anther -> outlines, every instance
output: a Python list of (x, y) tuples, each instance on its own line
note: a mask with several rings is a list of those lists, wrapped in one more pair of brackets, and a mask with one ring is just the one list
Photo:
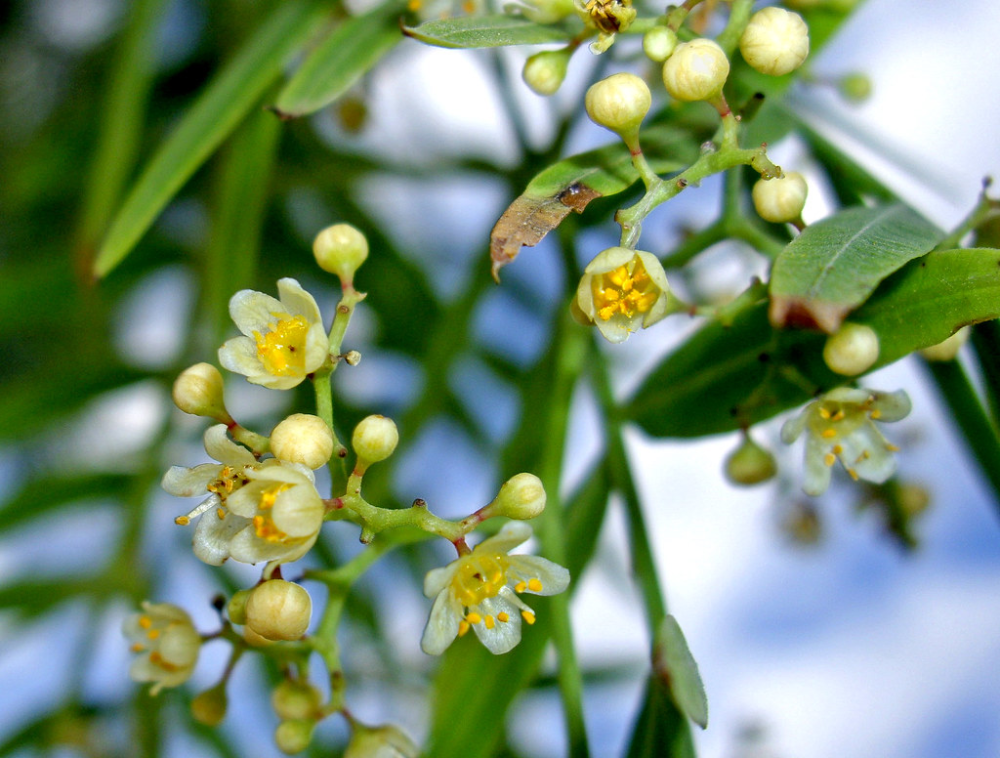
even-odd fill
[(143, 629), (147, 629), (151, 628), (153, 623), (151, 618), (147, 616), (141, 616), (138, 623)]
[(516, 593), (522, 593), (526, 590), (528, 586), (526, 582), (522, 581), (515, 585), (514, 589)]
[(535, 623), (535, 616), (532, 612), (526, 611), (521, 611), (521, 614), (527, 624), (532, 625)]
[(174, 523), (181, 526), (186, 526), (190, 524), (190, 518), (186, 516), (179, 516), (175, 518)]
[(484, 620), (486, 628), (490, 630), (494, 629), (495, 623), (495, 618), (491, 615), (487, 615)]
[(527, 586), (529, 590), (536, 593), (542, 591), (543, 587), (542, 583), (538, 578), (533, 578), (528, 581)]
[(478, 613), (472, 612), (466, 616), (466, 621), (470, 624), (476, 624), (482, 622), (482, 617)]
[(832, 453), (827, 453), (824, 457), (824, 464), (829, 467), (834, 465), (836, 460), (836, 456)]
[(835, 429), (831, 428), (827, 428), (821, 433), (822, 437), (829, 439), (836, 437), (837, 433)]
[(506, 612), (501, 612), (497, 614), (497, 620), (504, 623), (508, 622), (510, 617)]
[(469, 622), (463, 619), (459, 623), (458, 637), (464, 636), (469, 630), (471, 628)]

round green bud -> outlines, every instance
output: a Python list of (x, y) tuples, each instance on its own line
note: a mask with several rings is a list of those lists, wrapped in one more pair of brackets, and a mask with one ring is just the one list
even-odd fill
[(963, 327), (941, 343), (919, 350), (921, 356), (930, 361), (950, 361), (955, 359), (962, 346), (966, 343), (971, 335), (969, 327)]
[(666, 60), (663, 70), (663, 80), (668, 93), (676, 99), (683, 101), (699, 101), (709, 99), (719, 94), (728, 76), (730, 68), (729, 60), (720, 46), (711, 39), (700, 38), (679, 44)]
[(915, 517), (926, 511), (930, 505), (931, 501), (930, 493), (924, 487), (917, 484), (909, 483), (900, 484), (897, 495), (897, 501), (899, 506), (908, 517)]
[(867, 100), (872, 94), (873, 86), (870, 77), (863, 73), (856, 72), (845, 75), (841, 78), (838, 84), (838, 90), (842, 97), (851, 102), (856, 103), (861, 103)]
[(398, 431), (394, 421), (381, 415), (371, 415), (362, 420), (355, 428), (352, 438), (352, 446), (358, 457), (359, 464), (365, 468), (369, 465), (386, 459), (394, 452), (399, 440)]
[(752, 486), (769, 480), (774, 477), (777, 471), (777, 467), (775, 459), (771, 452), (763, 448), (746, 436), (740, 446), (727, 457), (724, 470), (727, 478), (731, 483), (741, 486)]
[(275, 731), (275, 741), (278, 748), (285, 754), (292, 755), (299, 753), (307, 749), (310, 745), (316, 722), (312, 720), (286, 720), (279, 723)]
[(645, 55), (654, 62), (662, 63), (671, 55), (678, 44), (677, 33), (665, 26), (658, 25), (651, 28), (644, 34), (642, 44)]
[(224, 720), (227, 711), (228, 701), (225, 684), (221, 683), (197, 695), (191, 702), (191, 713), (193, 718), (200, 723), (213, 727), (217, 726)]
[(342, 758), (418, 758), (420, 751), (418, 746), (399, 728), (390, 724), (374, 727), (368, 727), (354, 722), (352, 736)]
[(318, 265), (324, 270), (337, 275), (344, 286), (352, 285), (355, 273), (368, 257), (369, 249), (367, 240), (363, 233), (349, 224), (341, 223), (327, 227), (316, 236), (313, 245), (313, 252)]
[(782, 178), (761, 179), (756, 182), (752, 190), (752, 197), (755, 209), (764, 220), (774, 223), (785, 223), (794, 221), (799, 218), (804, 207), (808, 191), (808, 186), (803, 176), (797, 172), (786, 172)]
[(560, 50), (544, 51), (534, 54), (526, 60), (522, 73), (523, 81), (537, 94), (543, 96), (553, 95), (560, 87), (565, 78), (571, 53), (565, 48)]
[(270, 449), (274, 456), (283, 461), (298, 463), (315, 470), (326, 464), (330, 459), (334, 446), (333, 434), (326, 422), (317, 416), (309, 414), (299, 413), (287, 417), (274, 428), (270, 437)]
[(847, 376), (855, 376), (869, 369), (877, 360), (879, 353), (879, 340), (877, 334), (867, 325), (844, 323), (836, 333), (827, 338), (823, 352), (823, 358), (829, 368), (836, 373)]
[(311, 599), (307, 591), (299, 585), (291, 582), (276, 579), (262, 583), (252, 590), (246, 604), (246, 627), (267, 640), (298, 640), (306, 633), (311, 617)]
[(505, 482), (493, 502), (483, 510), (482, 515), (486, 518), (497, 516), (520, 520), (526, 520), (534, 518), (542, 513), (546, 504), (546, 494), (541, 481), (537, 476), (529, 473), (521, 473), (512, 477)]
[(176, 406), (185, 413), (210, 418), (226, 424), (233, 422), (224, 404), (224, 383), (222, 375), (214, 365), (202, 362), (194, 365), (182, 371), (175, 381), (172, 390), (172, 397)]
[(747, 63), (760, 73), (776, 76), (784, 75), (796, 69), (803, 63), (809, 52), (809, 29), (800, 15), (775, 6), (770, 6), (761, 9), (752, 16), (740, 39), (740, 50)]
[(227, 605), (227, 616), (232, 623), (242, 625), (246, 623), (246, 604), (252, 590), (240, 590), (231, 597)]
[(322, 701), (322, 696), (319, 690), (309, 682), (298, 682), (286, 679), (276, 686), (272, 692), (271, 697), (272, 706), (279, 718), (285, 721), (308, 720), (316, 718)]
[(588, 90), (585, 97), (585, 104), (588, 115), (595, 123), (619, 134), (630, 134), (636, 131), (651, 106), (651, 93), (645, 82), (638, 76), (628, 73), (616, 73), (592, 85)]

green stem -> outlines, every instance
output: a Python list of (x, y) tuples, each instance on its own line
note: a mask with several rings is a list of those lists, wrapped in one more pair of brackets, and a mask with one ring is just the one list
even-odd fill
[(982, 473), (994, 492), (994, 504), (1000, 516), (1000, 443), (996, 430), (986, 413), (960, 363), (956, 361), (938, 362), (923, 361), (938, 389), (941, 397), (950, 409), (952, 417), (965, 438), (966, 444), (979, 464)]
[(732, 56), (749, 21), (754, 0), (735, 0), (732, 4), (729, 18), (726, 27), (716, 40), (729, 57)]

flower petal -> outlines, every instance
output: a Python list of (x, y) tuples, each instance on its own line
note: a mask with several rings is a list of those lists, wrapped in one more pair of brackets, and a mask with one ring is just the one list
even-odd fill
[(226, 499), (226, 506), (232, 513), (248, 519), (254, 517), (257, 513), (261, 498), (271, 484), (264, 482), (252, 481), (247, 484), (233, 491)]
[(816, 405), (815, 403), (809, 403), (799, 414), (792, 418), (787, 420), (783, 425), (780, 433), (781, 439), (784, 444), (791, 444), (795, 442), (805, 429), (811, 413)]
[(286, 311), (291, 315), (302, 315), (311, 324), (322, 322), (321, 313), (313, 296), (304, 289), (295, 278), (282, 278), (277, 283), (279, 298)]
[(530, 539), (533, 533), (532, 526), (522, 521), (509, 521), (495, 535), (484, 540), (474, 549), (473, 553), (506, 553)]
[(204, 444), (206, 451), (213, 459), (232, 466), (244, 466), (256, 464), (256, 459), (250, 451), (230, 439), (227, 434), (227, 428), (223, 423), (211, 427), (204, 433)]
[(460, 564), (459, 560), (451, 562), (446, 566), (433, 569), (425, 575), (423, 591), (426, 597), (430, 598), (436, 596), (449, 585)]
[(570, 574), (566, 568), (542, 557), (527, 555), (509, 556), (511, 566), (526, 579), (535, 578), (541, 582), (543, 589), (536, 591), (529, 587), (525, 592), (536, 595), (547, 596), (561, 593), (569, 586)]
[(173, 466), (165, 473), (161, 481), (161, 488), (173, 496), (188, 497), (200, 495), (205, 496), (207, 492), (207, 485), (217, 479), (222, 466), (219, 464), (207, 463), (191, 468)]
[(254, 331), (261, 332), (267, 331), (270, 325), (276, 321), (278, 316), (285, 313), (286, 309), (282, 302), (266, 294), (252, 290), (241, 290), (232, 296), (229, 303), (229, 310), (231, 318), (242, 333), (248, 337), (252, 337)]
[[(472, 629), (483, 644), (490, 652), (497, 655), (507, 653), (517, 645), (521, 638), (521, 617), (518, 609), (504, 599), (499, 596), (482, 601), (476, 609), (483, 617), (483, 621), (472, 625)], [(505, 613), (509, 619), (505, 622), (497, 620), (500, 613)], [(487, 623), (487, 617), (491, 618), (492, 628)]]
[(216, 566), (221, 565), (230, 557), (229, 545), (235, 534), (246, 527), (250, 523), (248, 519), (235, 515), (224, 509), (220, 509), (223, 515), (220, 519), (217, 510), (205, 514), (199, 519), (192, 540), (194, 555), (207, 564)]
[(278, 493), (272, 511), (272, 518), (276, 527), (281, 531), (293, 538), (306, 537), (318, 532), (322, 524), (325, 510), (322, 502), (311, 484), (302, 484)]
[(230, 338), (220, 347), (217, 354), (221, 366), (230, 371), (249, 377), (258, 375), (266, 372), (260, 360), (256, 343), (251, 338), (244, 336)]
[(428, 655), (441, 655), (458, 635), (459, 627), (462, 616), (462, 608), (458, 601), (453, 599), (450, 592), (445, 589), (438, 593), (423, 633), (421, 641), (421, 648)]
[(826, 465), (825, 458), (830, 449), (830, 445), (809, 434), (806, 440), (805, 463), (805, 474), (803, 484), (803, 489), (809, 496), (817, 496), (821, 494), (828, 488), (831, 478), (831, 467)]
[(871, 394), (876, 398), (872, 407), (879, 412), (878, 421), (883, 422), (894, 422), (904, 418), (911, 412), (912, 404), (908, 395), (903, 389), (892, 393), (875, 392)]

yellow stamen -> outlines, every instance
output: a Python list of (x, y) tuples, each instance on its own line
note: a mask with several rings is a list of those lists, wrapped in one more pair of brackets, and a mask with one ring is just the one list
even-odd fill
[(837, 433), (835, 429), (829, 428), (824, 430), (821, 434), (822, 437), (829, 439), (836, 437)]
[(882, 414), (881, 414), (880, 410), (876, 409), (874, 409), (869, 414), (871, 419), (876, 420), (880, 418)]
[(832, 449), (832, 451), (835, 455), (839, 455), (843, 453), (843, 447), (839, 444), (835, 444)]
[(461, 619), (459, 625), (458, 636), (460, 637), (465, 635), (469, 630), (471, 628), (469, 622), (463, 619)]
[[(283, 483), (269, 488), (262, 493), (258, 506), (259, 513), (252, 520), (257, 536), (271, 543), (283, 542), (288, 536), (275, 526), (269, 512), (274, 506), (277, 498), (280, 493), (292, 487), (290, 483)], [(220, 511), (220, 518), (224, 515)]]
[(258, 358), (269, 373), (276, 376), (287, 376), (303, 374), (305, 365), (305, 342), (310, 327), (304, 316), (298, 315), (293, 317), (288, 314), (273, 314), (278, 320), (269, 326), (270, 330), (265, 336), (256, 331), (253, 332), (257, 347)]
[(160, 635), (160, 630), (156, 629), (150, 629), (147, 633), (147, 638), (151, 640), (156, 640)]
[(853, 480), (858, 481), (859, 478), (857, 472), (852, 468), (847, 468), (846, 470)]
[(501, 612), (497, 614), (497, 620), (504, 623), (508, 622), (510, 617), (506, 612)]
[(153, 623), (152, 619), (147, 616), (140, 616), (138, 624), (144, 629), (148, 629), (152, 627)]
[(472, 612), (467, 615), (465, 620), (470, 624), (476, 624), (482, 622), (482, 617), (478, 613)]
[(528, 589), (533, 592), (537, 593), (543, 591), (543, 586), (541, 581), (537, 578), (533, 578), (528, 581)]
[(636, 256), (631, 262), (604, 274), (594, 276), (592, 283), (593, 300), (596, 312), (599, 318), (606, 321), (619, 314), (627, 319), (631, 319), (650, 310), (660, 296), (660, 292), (646, 272), (640, 259)]
[(820, 407), (818, 410), (819, 415), (825, 420), (829, 420), (831, 417), (831, 412), (824, 407)]
[(146, 649), (145, 646), (138, 642), (133, 644), (130, 648), (132, 652), (137, 653), (142, 652)]
[(217, 509), (216, 513), (218, 520), (224, 520), (224, 519), (226, 515), (225, 509), (221, 508), (220, 508), (218, 509)]
[(535, 623), (535, 616), (532, 612), (528, 611), (521, 611), (521, 614), (527, 624), (532, 625)]
[(890, 443), (886, 443), (886, 449), (891, 452), (899, 452), (901, 448)]
[(523, 581), (516, 583), (514, 589), (516, 593), (523, 593), (527, 588), (527, 583)]
[(841, 409), (836, 411), (836, 412), (831, 418), (832, 421), (842, 421), (845, 417), (844, 411)]
[(505, 586), (509, 559), (505, 554), (479, 555), (474, 553), (463, 560), (452, 581), (452, 593), (467, 608), (477, 606), (485, 600), (497, 596)]
[(824, 464), (829, 467), (834, 465), (836, 460), (836, 456), (832, 453), (827, 453), (824, 457)]
[(190, 518), (186, 516), (179, 516), (175, 518), (174, 523), (181, 526), (186, 526), (190, 524)]
[(485, 625), (487, 629), (492, 630), (495, 626), (495, 618), (491, 615), (486, 615), (484, 621), (485, 621)]

